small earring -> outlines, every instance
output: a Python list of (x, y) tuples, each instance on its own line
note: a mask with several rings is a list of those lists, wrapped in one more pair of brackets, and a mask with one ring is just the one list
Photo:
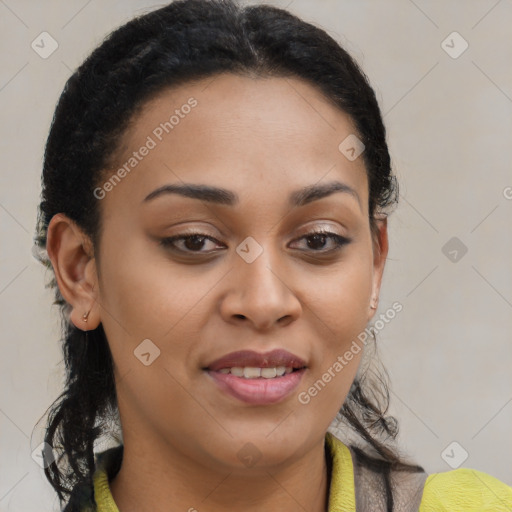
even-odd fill
[(87, 322), (88, 321), (88, 317), (90, 312), (89, 310), (88, 312), (84, 314), (82, 318), (84, 322)]
[(372, 308), (370, 309), (377, 309), (377, 304), (378, 300), (377, 298), (373, 298), (372, 303), (370, 307)]

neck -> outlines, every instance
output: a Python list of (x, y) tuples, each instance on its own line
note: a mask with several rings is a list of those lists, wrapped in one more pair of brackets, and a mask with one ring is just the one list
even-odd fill
[(330, 467), (323, 438), (298, 459), (271, 467), (230, 467), (196, 462), (203, 459), (188, 456), (175, 446), (141, 442), (144, 436), (131, 437), (125, 434), (123, 460), (119, 472), (110, 483), (111, 492), (120, 512), (148, 512), (156, 510), (198, 512), (219, 512), (232, 509), (234, 505), (245, 512), (258, 512), (262, 510), (278, 510), (282, 512), (305, 510), (312, 512), (327, 512), (330, 477)]

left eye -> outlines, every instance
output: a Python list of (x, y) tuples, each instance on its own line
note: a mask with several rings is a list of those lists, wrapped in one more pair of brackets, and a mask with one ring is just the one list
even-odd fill
[[(222, 245), (214, 238), (202, 233), (195, 233), (186, 235), (177, 235), (163, 239), (159, 242), (164, 246), (182, 252), (197, 253), (201, 253), (205, 254), (214, 252), (216, 250), (202, 251), (207, 240), (215, 244)], [(343, 236), (327, 231), (313, 231), (295, 240), (308, 240), (306, 250), (310, 250), (317, 253), (324, 253), (334, 251), (351, 242), (350, 240)], [(327, 240), (331, 240), (333, 247), (326, 249), (324, 247)], [(177, 242), (183, 242), (181, 247), (177, 246)]]
[[(307, 245), (313, 252), (322, 253), (326, 253), (338, 250), (343, 246), (351, 242), (349, 239), (343, 236), (327, 231), (316, 231), (306, 234), (297, 240), (308, 239)], [(326, 249), (322, 247), (318, 248), (318, 245), (323, 246), (327, 240), (331, 240), (333, 247)]]

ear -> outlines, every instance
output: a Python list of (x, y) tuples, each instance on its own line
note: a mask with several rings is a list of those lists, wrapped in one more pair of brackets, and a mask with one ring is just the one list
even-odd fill
[[(100, 313), (97, 300), (98, 292), (96, 268), (92, 242), (74, 222), (61, 212), (52, 217), (48, 227), (46, 248), (53, 267), (59, 289), (63, 297), (72, 307), (70, 319), (76, 327), (84, 331), (94, 329), (100, 324)], [(84, 314), (88, 316), (84, 320)]]
[(386, 214), (375, 218), (376, 227), (372, 234), (373, 258), (373, 268), (372, 293), (370, 303), (368, 321), (374, 316), (377, 309), (380, 290), (384, 269), (389, 247), (388, 246), (387, 219)]

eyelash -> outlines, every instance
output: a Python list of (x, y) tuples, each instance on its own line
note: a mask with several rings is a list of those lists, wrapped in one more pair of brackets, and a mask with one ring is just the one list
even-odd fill
[[(175, 241), (180, 240), (187, 240), (196, 237), (204, 238), (213, 242), (219, 243), (216, 239), (203, 233), (195, 232), (177, 235), (165, 238), (160, 241), (161, 245), (171, 250), (188, 254), (209, 254), (216, 251), (203, 252), (205, 251), (195, 251), (179, 249), (175, 245)], [(351, 240), (345, 237), (326, 230), (316, 230), (308, 233), (295, 240), (307, 239), (316, 235), (324, 235), (335, 242), (335, 248), (326, 250), (310, 250), (314, 253), (319, 254), (325, 254), (334, 252), (340, 250), (345, 245), (349, 244)]]

